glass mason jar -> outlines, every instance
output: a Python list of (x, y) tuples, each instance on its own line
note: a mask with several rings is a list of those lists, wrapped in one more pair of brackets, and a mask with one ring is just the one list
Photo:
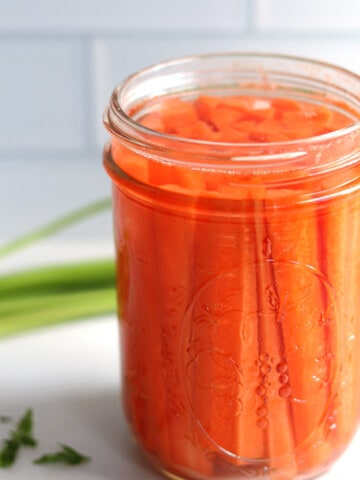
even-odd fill
[[(104, 152), (104, 165), (112, 181), (121, 344), (124, 409), (136, 440), (155, 466), (172, 479), (306, 479), (323, 473), (349, 444), (358, 425), (360, 401), (360, 152), (360, 77), (331, 65), (300, 58), (261, 54), (222, 54), (190, 57), (155, 65), (132, 76), (114, 90), (104, 121), (111, 138)], [(313, 103), (334, 114), (341, 114), (348, 123), (330, 132), (298, 139), (240, 143), (185, 138), (147, 128), (140, 120), (165, 100), (177, 98), (190, 102), (202, 95), (220, 97), (233, 96)]]

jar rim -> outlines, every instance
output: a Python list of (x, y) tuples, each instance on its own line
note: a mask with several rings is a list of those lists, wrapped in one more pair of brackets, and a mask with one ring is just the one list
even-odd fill
[[(339, 138), (350, 136), (360, 132), (360, 75), (340, 66), (319, 60), (300, 56), (275, 53), (257, 52), (220, 52), (183, 56), (148, 66), (128, 76), (125, 80), (115, 87), (110, 99), (110, 103), (104, 114), (104, 123), (108, 131), (114, 138), (140, 149), (148, 149), (166, 156), (172, 152), (179, 150), (180, 145), (188, 148), (189, 153), (196, 157), (201, 157), (203, 166), (204, 157), (217, 160), (224, 155), (224, 151), (236, 151), (240, 154), (228, 156), (227, 161), (236, 162), (239, 169), (244, 161), (253, 165), (265, 162), (269, 169), (269, 162), (276, 161), (270, 165), (274, 165), (282, 162), (284, 155), (289, 162), (296, 161), (307, 154), (306, 150), (334, 141)], [(330, 93), (338, 92), (339, 96), (344, 96), (353, 107), (353, 118), (354, 122), (347, 126), (322, 134), (303, 138), (280, 141), (251, 143), (211, 141), (181, 137), (153, 130), (134, 120), (123, 104), (124, 98), (134, 83), (139, 82), (153, 75), (159, 76), (164, 71), (188, 66), (198, 62), (212, 61), (221, 63), (233, 61), (232, 71), (241, 73), (241, 69), (235, 65), (237, 61), (251, 61), (255, 62), (252, 68), (256, 68), (265, 79), (269, 72), (261, 70), (263, 62), (269, 61), (276, 62), (280, 64), (293, 63), (300, 65), (308, 70), (314, 69), (319, 72), (325, 77), (331, 74), (338, 75), (352, 86), (357, 86), (358, 92), (357, 96), (349, 86), (335, 86), (323, 79), (314, 83), (323, 87), (328, 87)], [(295, 76), (300, 81), (305, 80), (314, 81), (309, 75), (300, 74), (300, 70)], [(149, 87), (161, 86), (161, 81), (154, 81)], [(211, 154), (206, 154), (203, 148), (211, 148)], [(153, 98), (161, 97), (157, 91), (158, 95), (153, 91)], [(279, 74), (285, 75), (289, 72), (279, 70)], [(247, 152), (244, 156), (241, 152)], [(177, 92), (182, 93), (180, 88)], [(249, 155), (249, 151), (254, 153)]]

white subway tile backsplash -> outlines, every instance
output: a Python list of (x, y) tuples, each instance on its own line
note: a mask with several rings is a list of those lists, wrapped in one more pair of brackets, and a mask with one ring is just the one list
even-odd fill
[[(2, 241), (9, 241), (44, 225), (51, 221), (99, 199), (107, 197), (111, 194), (110, 182), (101, 162), (101, 155), (97, 154), (86, 159), (75, 156), (64, 159), (61, 155), (53, 158), (29, 159), (20, 157), (15, 159), (1, 158), (0, 191), (0, 246)], [(111, 213), (110, 209), (65, 230), (61, 236), (82, 238), (86, 241), (105, 239), (111, 239)], [(54, 238), (59, 240), (59, 234)]]
[(1, 73), (0, 92), (0, 150), (10, 150), (41, 149), (78, 149), (84, 145), (82, 82), (82, 49), (79, 41), (58, 41), (49, 39), (45, 41), (31, 39), (13, 40), (6, 40), (2, 39), (0, 43), (0, 69)]
[(255, 22), (257, 27), (262, 30), (267, 29), (273, 30), (278, 29), (294, 32), (294, 28), (300, 31), (306, 31), (313, 30), (315, 34), (322, 31), (331, 32), (345, 32), (350, 29), (355, 30), (360, 32), (360, 2), (356, 0), (315, 0), (311, 1), (297, 0), (254, 0), (256, 3)]
[(352, 39), (332, 37), (319, 37), (315, 35), (297, 36), (291, 37), (285, 32), (279, 33), (275, 36), (243, 38), (238, 41), (239, 48), (242, 50), (276, 53), (287, 55), (292, 55), (306, 57), (325, 62), (335, 64), (343, 68), (349, 69), (360, 75), (360, 56), (358, 52), (360, 51), (360, 38)]
[(221, 4), (216, 0), (183, 0), (178, 2), (155, 0), (65, 0), (60, 1), (38, 0), (13, 0), (0, 3), (0, 31), (19, 31), (23, 30), (34, 31), (66, 31), (70, 30), (85, 31), (103, 30), (109, 29), (117, 31), (121, 28), (131, 29), (132, 28), (165, 29), (180, 28), (202, 30), (209, 28), (220, 29), (235, 29), (244, 28), (246, 24), (247, 0), (222, 0)]

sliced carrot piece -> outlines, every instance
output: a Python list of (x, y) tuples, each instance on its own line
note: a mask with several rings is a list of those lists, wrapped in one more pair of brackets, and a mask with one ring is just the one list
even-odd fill
[(257, 124), (256, 123), (254, 120), (243, 120), (240, 122), (235, 123), (232, 127), (235, 128), (241, 132), (245, 132), (249, 134), (250, 134)]
[(337, 111), (334, 111), (330, 121), (327, 126), (328, 130), (332, 131), (344, 128), (350, 126), (353, 122), (354, 121), (347, 117), (342, 113)]
[(169, 133), (175, 132), (177, 128), (184, 125), (188, 125), (198, 120), (198, 116), (194, 105), (190, 102), (185, 101), (178, 98), (173, 98), (166, 100), (162, 101), (159, 107), (158, 113), (160, 114), (163, 125), (166, 132)]
[(196, 109), (199, 119), (208, 123), (211, 124), (211, 120), (214, 111), (221, 101), (220, 97), (201, 95), (194, 101), (194, 105)]
[(242, 112), (243, 118), (249, 121), (251, 120), (256, 121), (270, 120), (275, 115), (275, 111), (272, 107), (271, 101), (267, 98), (263, 98), (255, 96), (230, 96), (228, 97), (223, 97), (221, 104), (229, 108)]
[(114, 140), (111, 146), (112, 159), (113, 157), (114, 161), (125, 173), (131, 177), (144, 183), (148, 182), (148, 162), (145, 157), (138, 154), (134, 152)]
[(265, 120), (260, 122), (254, 126), (250, 133), (250, 140), (257, 142), (273, 142), (284, 141), (288, 140), (288, 136), (282, 132), (281, 126), (278, 121), (272, 120)]
[(140, 123), (144, 126), (158, 132), (165, 132), (165, 126), (162, 117), (159, 112), (155, 112), (146, 115), (140, 119)]
[(334, 112), (326, 107), (309, 104), (304, 106), (299, 110), (282, 111), (281, 115), (279, 128), (279, 132), (282, 128), (284, 132), (292, 139), (296, 139), (309, 137), (326, 133), (330, 131), (334, 130), (332, 123), (334, 119)]
[(288, 112), (296, 112), (301, 110), (301, 102), (289, 98), (283, 97), (276, 97), (271, 99), (271, 102), (272, 106), (276, 111), (276, 116), (281, 115), (283, 111)]
[(189, 124), (180, 125), (175, 128), (175, 133), (182, 137), (196, 139), (211, 141), (212, 139), (216, 140), (217, 136), (216, 134), (209, 124), (201, 120), (198, 120), (194, 122)]
[(176, 186), (183, 187), (188, 190), (203, 192), (205, 184), (203, 175), (201, 171), (192, 171), (182, 166), (163, 164), (160, 162), (153, 160), (148, 160), (148, 172), (149, 184), (156, 186), (167, 186), (171, 185)]
[(224, 128), (230, 127), (234, 124), (242, 120), (243, 116), (243, 112), (228, 107), (220, 104), (211, 112), (209, 116), (209, 120), (219, 131), (223, 131)]
[(248, 143), (250, 140), (250, 134), (238, 128), (234, 128), (233, 126), (225, 126), (218, 132), (222, 142), (237, 143)]

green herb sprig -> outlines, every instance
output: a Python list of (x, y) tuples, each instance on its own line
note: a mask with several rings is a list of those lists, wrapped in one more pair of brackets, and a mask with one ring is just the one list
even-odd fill
[(34, 437), (33, 430), (33, 413), (31, 409), (28, 409), (18, 422), (14, 430), (11, 431), (8, 438), (4, 440), (3, 444), (0, 451), (0, 468), (6, 468), (12, 466), (17, 457), (19, 449), (23, 446), (35, 447), (37, 445), (37, 441)]
[[(10, 467), (15, 463), (21, 446), (36, 447), (38, 443), (37, 439), (35, 439), (33, 431), (33, 412), (31, 409), (27, 409), (16, 425), (15, 429), (11, 431), (6, 439), (4, 440), (0, 450), (0, 468), (6, 468)], [(59, 443), (60, 450), (53, 453), (45, 454), (33, 460), (33, 463), (37, 465), (42, 465), (60, 463), (75, 466), (91, 460), (91, 457), (84, 455), (68, 445)], [(9, 417), (0, 416), (0, 418), (5, 418), (9, 421)]]
[(42, 456), (34, 460), (33, 463), (39, 465), (52, 464), (57, 463), (61, 463), (74, 466), (89, 461), (90, 457), (84, 455), (77, 451), (73, 448), (67, 445), (63, 444), (59, 444), (61, 450), (54, 453), (45, 454)]

